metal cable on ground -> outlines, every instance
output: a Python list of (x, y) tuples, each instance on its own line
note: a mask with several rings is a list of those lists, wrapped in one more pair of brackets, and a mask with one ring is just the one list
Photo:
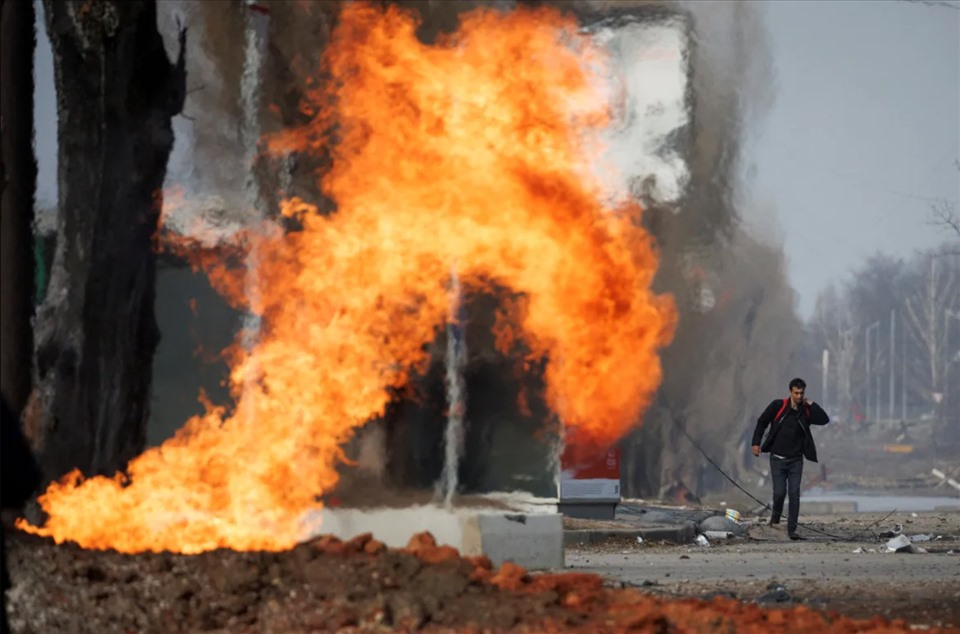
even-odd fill
[[(706, 452), (694, 438), (689, 433), (684, 426), (679, 420), (672, 418), (673, 421), (701, 454), (713, 466), (729, 481), (736, 487), (766, 509), (772, 512), (771, 507), (766, 503), (760, 500), (755, 496), (743, 487), (723, 470)], [(860, 541), (852, 537), (843, 537), (832, 534), (802, 523), (798, 522), (798, 525), (814, 532), (819, 533), (840, 541)]]

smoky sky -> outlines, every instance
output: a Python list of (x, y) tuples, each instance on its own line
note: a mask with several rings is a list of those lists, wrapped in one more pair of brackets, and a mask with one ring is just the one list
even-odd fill
[(960, 87), (960, 10), (914, 2), (780, 2), (764, 4), (776, 74), (775, 101), (746, 153), (753, 200), (748, 219), (754, 232), (783, 245), (801, 316), (810, 316), (818, 291), (841, 280), (876, 251), (906, 258), (918, 249), (934, 247), (950, 235), (929, 223), (931, 199), (957, 200), (960, 183)]

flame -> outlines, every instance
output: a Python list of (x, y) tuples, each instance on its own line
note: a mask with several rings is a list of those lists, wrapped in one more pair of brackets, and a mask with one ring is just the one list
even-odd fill
[[(170, 550), (191, 553), (222, 547), (241, 549), (290, 549), (305, 533), (304, 518), (320, 508), (317, 496), (335, 486), (342, 445), (363, 423), (383, 412), (391, 393), (428, 365), (426, 347), (448, 316), (448, 284), (452, 265), (465, 285), (502, 284), (520, 295), (499, 327), (498, 341), (524, 339), (533, 356), (546, 359), (546, 400), (580, 443), (612, 444), (638, 422), (661, 380), (658, 351), (671, 340), (676, 315), (671, 299), (650, 291), (657, 262), (652, 240), (639, 223), (640, 208), (629, 202), (606, 204), (599, 174), (602, 148), (595, 140), (611, 119), (602, 54), (578, 31), (575, 20), (552, 9), (478, 10), (464, 17), (458, 31), (432, 47), (416, 40), (416, 19), (405, 10), (347, 3), (324, 59), (330, 80), (310, 98), (313, 123), (272, 139), (273, 149), (309, 151), (333, 145), (334, 165), (322, 178), (323, 191), (337, 203), (337, 213), (325, 217), (304, 200), (285, 200), (283, 213), (300, 219), (301, 232), (252, 232), (244, 238), (257, 253), (261, 297), (253, 309), (263, 317), (263, 330), (253, 350), (233, 356), (231, 382), (239, 401), (233, 415), (209, 405), (207, 414), (190, 420), (175, 437), (131, 461), (125, 475), (84, 479), (76, 472), (51, 485), (40, 501), (49, 518), (40, 528), (20, 521), (21, 529), (90, 547), (130, 552)], [(242, 286), (236, 273), (208, 258), (204, 263), (220, 290), (242, 304)]]

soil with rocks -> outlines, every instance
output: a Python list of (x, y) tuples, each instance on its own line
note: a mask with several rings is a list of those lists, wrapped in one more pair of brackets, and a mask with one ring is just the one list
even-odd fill
[(635, 588), (611, 588), (599, 575), (580, 573), (532, 574), (509, 562), (495, 570), (485, 557), (462, 557), (451, 547), (437, 546), (429, 533), (415, 535), (405, 549), (389, 549), (368, 535), (344, 542), (326, 535), (285, 552), (240, 552), (221, 550), (191, 556), (168, 553), (123, 554), (111, 551), (92, 551), (11, 530), (6, 539), (13, 587), (7, 594), (12, 632), (38, 634), (61, 632), (76, 634), (217, 632), (221, 633), (402, 632), (769, 632), (910, 632), (906, 622), (881, 618), (858, 620), (804, 606), (766, 608), (718, 595), (708, 600), (666, 598)]

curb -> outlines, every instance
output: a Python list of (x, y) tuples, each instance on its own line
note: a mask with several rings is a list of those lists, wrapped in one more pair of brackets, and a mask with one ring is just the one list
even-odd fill
[(637, 536), (642, 538), (644, 542), (666, 542), (678, 544), (688, 544), (693, 543), (696, 536), (696, 524), (692, 522), (685, 522), (680, 525), (603, 529), (568, 529), (563, 531), (563, 540), (564, 546), (598, 543), (613, 539), (628, 539), (635, 540)]

